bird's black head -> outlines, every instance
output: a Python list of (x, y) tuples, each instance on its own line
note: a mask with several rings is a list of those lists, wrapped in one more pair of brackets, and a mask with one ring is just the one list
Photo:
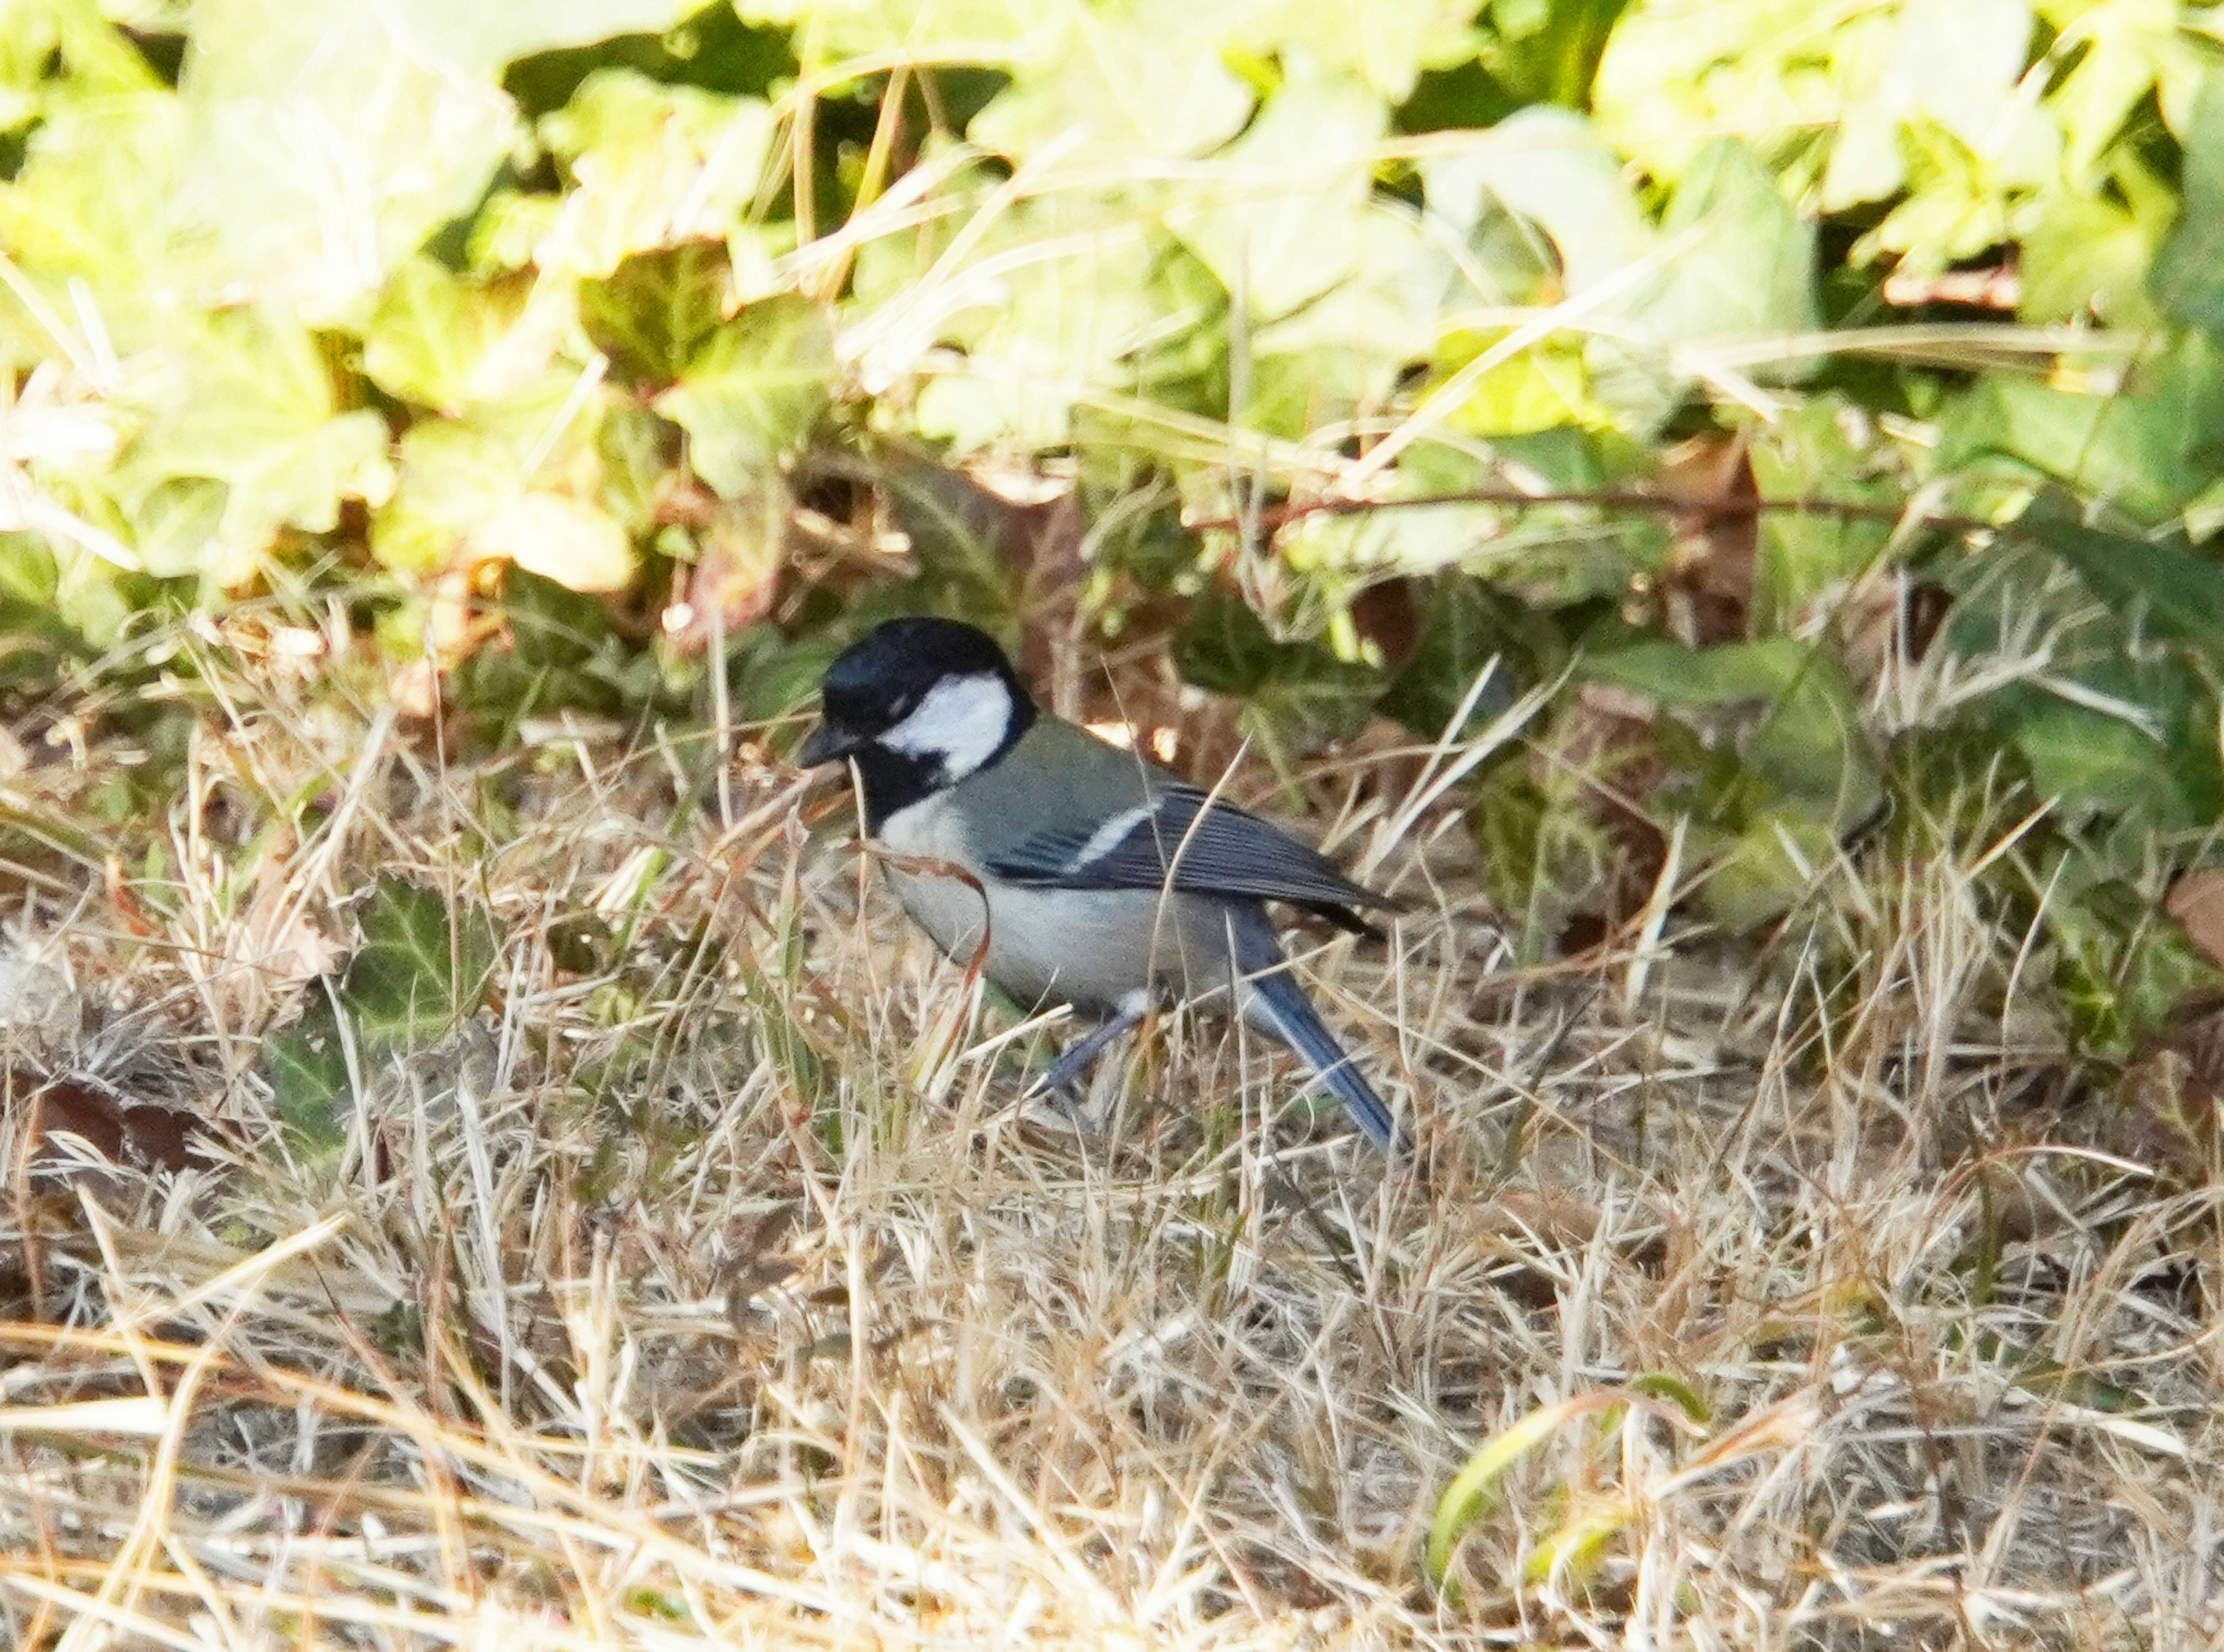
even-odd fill
[(863, 782), (869, 827), (875, 830), (888, 815), (996, 762), (1023, 736), (1035, 715), (1033, 701), (997, 643), (976, 627), (951, 620), (916, 616), (883, 622), (836, 658), (822, 680), (822, 718), (797, 755), (807, 768), (847, 757), (856, 759)]

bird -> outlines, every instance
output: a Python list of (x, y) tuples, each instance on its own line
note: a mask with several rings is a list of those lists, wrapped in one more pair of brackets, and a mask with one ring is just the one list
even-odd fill
[(900, 905), (951, 959), (982, 958), (986, 978), (1027, 1010), (1064, 1003), (1101, 1023), (1066, 1052), (1035, 1088), (1069, 1088), (1108, 1046), (1166, 1000), (1232, 1002), (1244, 1022), (1294, 1050), (1374, 1145), (1394, 1155), (1406, 1145), (1396, 1119), (1324, 1023), (1292, 973), (1267, 906), (1273, 902), (1314, 913), (1351, 932), (1380, 934), (1361, 914), (1399, 910), (1405, 902), (1355, 883), (1318, 852), (1258, 817), (1039, 706), (998, 642), (978, 627), (946, 617), (913, 616), (884, 620), (839, 654), (823, 674), (820, 716), (795, 754), (806, 769), (846, 760), (855, 767), (867, 833), (890, 851), (881, 868)]

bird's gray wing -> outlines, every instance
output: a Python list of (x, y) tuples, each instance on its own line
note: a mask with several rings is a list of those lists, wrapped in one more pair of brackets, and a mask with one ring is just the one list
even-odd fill
[(1085, 830), (1077, 827), (1044, 832), (999, 851), (988, 859), (987, 870), (1001, 880), (1033, 887), (1090, 890), (1171, 889), (1187, 893), (1284, 902), (1342, 919), (1350, 908), (1393, 909), (1402, 902), (1360, 886), (1342, 875), (1325, 858), (1257, 817), (1185, 784), (1164, 787), (1145, 801)]

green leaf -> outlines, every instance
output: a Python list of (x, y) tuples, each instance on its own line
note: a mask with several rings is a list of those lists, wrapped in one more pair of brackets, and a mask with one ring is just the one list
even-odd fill
[(2149, 828), (2190, 826), (2196, 818), (2172, 773), (2169, 750), (2159, 735), (2089, 707), (2030, 694), (2017, 696), (2009, 703), (2005, 731), (2030, 763), (2031, 786), (2041, 797), (2060, 802), (2074, 822), (2093, 812), (2131, 816)]
[[(1587, 106), (1601, 54), (1617, 18), (1627, 9), (1631, 0), (1501, 0), (1483, 10), (1479, 57), (1493, 84), (1518, 103), (1552, 103), (1576, 110)], [(1488, 119), (1463, 119), (1459, 124), (1488, 124)]]
[[(2139, 332), (2155, 323), (2155, 311), (2149, 296), (2148, 276), (2156, 253), (2158, 231), (2144, 200), (2131, 209), (2102, 197), (2065, 197), (2049, 203), (2020, 241), (2023, 295), (2017, 309), (2022, 320), (2041, 323), (2096, 318), (2113, 330)], [(2148, 192), (2148, 199), (2158, 203), (2165, 199), (2158, 190)]]
[(831, 331), (819, 306), (791, 294), (747, 305), (696, 351), (675, 385), (655, 399), (655, 408), (689, 433), (691, 459), (697, 472), (721, 495), (733, 498), (749, 491), (779, 459), (807, 435), (827, 403), (835, 366)]
[(1904, 0), (1892, 68), (1906, 103), (1937, 122), (1975, 152), (2000, 142), (2000, 124), (2009, 114), (2026, 61), (2035, 19), (2025, 0)]
[(2156, 301), (2170, 319), (2215, 332), (2224, 332), (2224, 72), (2217, 72), (2203, 82), (2185, 133), (2182, 204), (2177, 223), (2157, 253), (2150, 280)]
[(160, 484), (177, 478), (212, 478), (227, 484), (223, 513), (212, 544), (194, 548), (184, 566), (149, 568), (161, 573), (199, 572), (221, 586), (243, 579), (282, 526), (319, 534), (333, 529), (344, 497), (382, 497), (390, 484), (385, 425), (374, 412), (337, 409), (332, 366), (306, 328), (270, 310), (218, 311), (183, 322), (175, 375), (156, 380), (153, 415), (117, 466), (115, 490), (127, 502), (141, 499)]
[(496, 946), (491, 919), (484, 909), (402, 879), (386, 877), (375, 883), (359, 919), (364, 942), (346, 967), (338, 994), (359, 1036), (369, 1047), (387, 1052), (421, 1048), (446, 1035), (479, 1003), (495, 962)]
[(1699, 150), (1673, 193), (1653, 254), (1665, 262), (1659, 276), (1641, 282), (1605, 311), (1625, 319), (1646, 343), (1632, 344), (1608, 336), (1592, 337), (1583, 349), (1595, 396), (1621, 413), (1625, 423), (1649, 431), (1673, 414), (1691, 375), (1690, 358), (1703, 362), (1705, 345), (1713, 341), (1805, 333), (1819, 326), (1814, 296), (1815, 232), (1780, 193), (1775, 180), (1743, 142), (1725, 137)]
[(509, 563), (581, 592), (614, 592), (624, 590), (632, 581), (635, 565), (633, 546), (622, 527), (597, 505), (556, 491), (523, 491), (506, 499), (493, 516), (480, 526), (472, 541), (480, 554)]
[[(868, 333), (887, 341), (888, 360), (869, 354), (863, 373), (915, 371), (919, 347), (930, 342), (953, 347), (919, 391), (917, 432), (961, 453), (1000, 445), (1033, 449), (1068, 443), (1084, 422), (1109, 440), (1115, 421), (1128, 442), (1166, 443), (1166, 427), (1139, 417), (1114, 418), (1090, 402), (1092, 390), (1147, 397), (1159, 405), (1223, 419), (1229, 411), (1227, 293), (1208, 268), (1148, 212), (1119, 193), (1062, 190), (1004, 207), (987, 179), (972, 177), (952, 198), (962, 212), (910, 236), (876, 238), (860, 250), (854, 287)], [(920, 274), (947, 259), (948, 281), (923, 285)]]
[(1943, 472), (1970, 466), (1989, 453), (2006, 455), (2089, 497), (2097, 497), (2143, 521), (2159, 522), (2184, 510), (2214, 483), (2224, 428), (2224, 351), (2204, 333), (2180, 334), (2156, 350), (2121, 387), (2095, 386), (2093, 393), (2076, 393), (2002, 373), (1987, 374), (1949, 408), (1932, 464)]
[[(1647, 223), (1621, 160), (1589, 123), (1567, 110), (1533, 106), (1509, 118), (1467, 150), (1423, 163), (1431, 206), (1473, 231), (1470, 237), (1512, 296), (1527, 287), (1526, 254), (1491, 224), (1494, 210), (1514, 214), (1540, 229), (1556, 249), (1567, 295), (1620, 324), (1581, 345), (1591, 377), (1589, 393), (1640, 432), (1655, 428), (1673, 411), (1691, 369), (1672, 354), (1717, 339), (1804, 332), (1815, 327), (1813, 229), (1795, 212), (1753, 151), (1735, 139), (1715, 140), (1688, 160), (1659, 230)], [(1583, 389), (1547, 380), (1501, 387), (1500, 398), (1520, 394), (1533, 410), (1497, 414), (1492, 429), (1533, 429), (1565, 420), (1584, 406)]]
[(528, 331), (522, 326), (539, 286), (528, 277), (515, 276), (483, 282), (466, 282), (430, 259), (418, 256), (397, 266), (363, 333), (365, 376), (396, 398), (455, 415), (475, 402), (515, 392), (552, 367), (557, 329), (544, 301), (542, 324)]
[(723, 243), (692, 240), (680, 245), (634, 255), (622, 261), (608, 277), (580, 283), (580, 317), (590, 340), (611, 360), (613, 372), (622, 383), (661, 388), (678, 379), (722, 324), (731, 281)]
[(894, 51), (913, 55), (937, 48), (953, 54), (961, 47), (973, 61), (1004, 61), (1045, 31), (1043, 0), (734, 0), (736, 9), (746, 23), (788, 26), (808, 23), (821, 50), (831, 57), (852, 57)]
[[(1854, 696), (1840, 665), (1804, 641), (1775, 638), (1693, 649), (1669, 642), (1651, 642), (1593, 655), (1581, 663), (1581, 675), (1619, 685), (1648, 699), (1696, 735), (1702, 748), (1732, 758), (1760, 795), (1745, 805), (1797, 800), (1810, 815), (1842, 831), (1873, 811), (1881, 796), (1879, 775), (1864, 747)], [(1734, 826), (1744, 810), (1730, 811)]]
[(0, 289), (0, 348), (21, 367), (82, 349), (69, 282), (80, 280), (98, 304), (103, 324), (117, 351), (128, 356), (174, 339), (180, 319), (165, 294), (194, 302), (220, 278), (205, 237), (180, 230), (179, 154), (184, 125), (174, 96), (153, 92), (62, 104), (30, 135), (21, 173), (0, 187), (0, 240), (43, 303), (34, 312), (12, 285)]
[(1487, 722), (1510, 705), (1520, 689), (1558, 667), (1565, 647), (1550, 622), (1473, 577), (1453, 573), (1418, 585), (1415, 594), (1425, 617), (1417, 645), (1381, 696), (1380, 709), (1425, 740), (1442, 737), (1482, 671), (1496, 661), (1490, 683), (1469, 712), (1469, 729)]
[(1099, 8), (1078, 0), (1054, 0), (1027, 39), (1031, 50), (1012, 84), (970, 123), (970, 140), (1018, 157), (1034, 155), (1055, 142), (1068, 160), (1132, 164), (1136, 156), (1173, 157), (1200, 155), (1236, 135), (1251, 111), (1251, 88), (1226, 65), (1220, 49), (1228, 22), (1215, 8), (1180, 0), (1139, 0), (1121, 8)]
[(1536, 107), (1521, 111), (1456, 153), (1424, 161), (1421, 167), (1430, 207), (1464, 231), (1483, 227), (1496, 210), (1513, 213), (1541, 228), (1557, 250), (1568, 294), (1577, 295), (1613, 277), (1651, 250), (1655, 240), (1617, 155), (1587, 121), (1566, 109)]
[(584, 665), (611, 635), (607, 613), (602, 603), (556, 580), (514, 565), (505, 574), (502, 593), (503, 615), (518, 659), (528, 667), (563, 668)]
[(1199, 598), (1171, 646), (1174, 663), (1185, 681), (1244, 699), (1238, 723), (1262, 743), (1279, 768), (1300, 751), (1349, 732), (1363, 720), (1381, 688), (1381, 678), (1368, 668), (1343, 661), (1317, 644), (1277, 641), (1249, 607), (1235, 596), (1216, 592)]
[(540, 123), (545, 142), (565, 164), (574, 185), (534, 253), (542, 268), (607, 276), (629, 255), (720, 232), (748, 220), (770, 151), (775, 121), (762, 99), (726, 97), (691, 86), (661, 85), (629, 69), (603, 69), (587, 77), (565, 108)]
[(629, 584), (635, 567), (634, 545), (624, 526), (601, 506), (602, 460), (596, 427), (609, 398), (607, 391), (576, 406), (571, 400), (576, 374), (541, 378), (521, 395), (475, 407), (466, 420), (425, 420), (406, 431), (399, 446), (399, 474), (391, 495), (372, 517), (371, 548), (379, 563), (414, 575), (476, 560), (511, 561), (581, 591), (616, 591)]
[(921, 456), (893, 451), (882, 459), (879, 472), (894, 522), (909, 541), (918, 575), (898, 591), (897, 604), (970, 620), (1012, 643), (1019, 636), (1017, 601), (1020, 592), (1019, 572), (1006, 549), (1020, 537), (1017, 509), (963, 472)]
[(1717, 336), (1804, 332), (1819, 326), (1814, 294), (1815, 228), (1798, 213), (1753, 149), (1739, 139), (1722, 138), (1701, 149), (1677, 184), (1661, 225), (1662, 238), (1673, 251), (1666, 291), (1635, 313), (1657, 336), (1671, 341), (1697, 341)]
[[(342, 0), (208, 0), (193, 7), (192, 49), (180, 86), (192, 140), (192, 205), (224, 252), (232, 274), (258, 296), (325, 325), (354, 313), (393, 265), (423, 245), (436, 229), (474, 207), (519, 134), (517, 114), (480, 66), (464, 63), (472, 14), (506, 8), (452, 8), (406, 24), (388, 7), (366, 7)], [(410, 0), (410, 8), (430, 13), (426, 0)]]
[[(1897, 199), (1899, 205), (1855, 251), (1863, 263), (1884, 251), (1904, 253), (1909, 268), (1930, 271), (2011, 238), (2030, 195), (2063, 189), (2062, 130), (2051, 110), (2026, 92), (2025, 72), (2035, 26), (2025, 0), (1913, 0), (1854, 9), (1820, 28), (1804, 0), (1650, 0), (1630, 9), (1613, 32), (1592, 92), (1602, 128), (1650, 175), (1674, 183), (1720, 132), (1745, 134), (1760, 152), (1787, 199), (1805, 199), (1833, 215)], [(2081, 7), (2074, 33), (2082, 47), (2097, 7)]]
[(350, 1073), (342, 1031), (325, 982), (311, 982), (303, 1011), (298, 1020), (267, 1038), (263, 1046), (265, 1071), (272, 1086), (274, 1111), (281, 1130), (296, 1153), (316, 1157), (336, 1150), (346, 1137), (340, 1106), (350, 1092)]
[(372, 519), (372, 552), (381, 565), (403, 573), (425, 574), (448, 566), (477, 529), (492, 517), (515, 491), (517, 462), (509, 447), (472, 424), (439, 419), (412, 426), (400, 441), (397, 483), (391, 496)]
[[(1447, 294), (1457, 291), (1458, 272), (1443, 237), (1403, 203), (1368, 193), (1338, 231), (1350, 248), (1340, 281), (1292, 313), (1259, 324), (1248, 344), (1252, 393), (1237, 416), (1247, 428), (1305, 441), (1324, 427), (1368, 415), (1398, 398), (1410, 368), (1430, 361), (1438, 344)], [(1196, 358), (1210, 376), (1210, 391), (1196, 396), (1195, 404), (1216, 412), (1223, 407), (1229, 329), (1217, 322), (1199, 325), (1188, 339)], [(1216, 289), (1204, 294), (1198, 310), (1218, 311), (1222, 295)]]
[(673, 26), (653, 23), (638, 31), (600, 28), (584, 44), (561, 44), (509, 59), (501, 69), (502, 88), (530, 115), (539, 117), (564, 105), (587, 76), (600, 68), (629, 67), (665, 83), (682, 83), (723, 93), (766, 97), (794, 74), (798, 66), (788, 29), (755, 26), (742, 19), (730, 3), (678, 0)]
[(2094, 596), (2120, 614), (2137, 617), (2151, 634), (2216, 655), (2224, 649), (2224, 569), (2215, 560), (2178, 543), (2107, 533), (2043, 508), (2026, 516), (2024, 525), (2041, 544), (2072, 568)]
[[(1753, 431), (1748, 458), (1758, 491), (1765, 500), (1828, 500), (1889, 504), (1904, 497), (1905, 479), (1892, 468), (1892, 453), (1870, 421), (1838, 396), (1822, 396), (1803, 402), (1785, 415)], [(1765, 512), (1758, 520), (1753, 585), (1754, 630), (1766, 632), (1794, 632), (1812, 616), (1811, 607), (1828, 593), (1845, 591), (1874, 566), (1890, 535), (1888, 524), (1855, 520), (1824, 510)]]
[(1355, 268), (1371, 186), (1375, 149), (1387, 115), (1380, 98), (1351, 81), (1316, 78), (1287, 82), (1271, 98), (1244, 134), (1216, 159), (1213, 175), (1187, 191), (1167, 214), (1167, 221), (1250, 314), (1269, 319), (1286, 316), (1345, 280)]
[(4, 28), (0, 28), (0, 130), (19, 129), (76, 101), (158, 90), (161, 83), (146, 55), (98, 7), (74, 0), (20, 0), (9, 9)]
[(1716, 853), (1700, 892), (1706, 915), (1731, 934), (1747, 934), (1778, 919), (1791, 909), (1838, 860), (1838, 840), (1829, 823), (1799, 807), (1781, 807), (1762, 811)]
[(2185, 999), (2197, 990), (2215, 991), (2224, 978), (2180, 929), (2121, 879), (2103, 878), (2070, 894), (2057, 889), (2042, 914), (2048, 934), (2057, 948), (2056, 985), (2080, 1048), (2096, 1054), (2120, 1059), (2159, 1028), (2168, 1025)]
[(1423, 68), (1473, 53), (1473, 34), (1465, 22), (1473, 7), (1447, 7), (1423, 0), (1279, 0), (1264, 7), (1229, 9), (1244, 22), (1241, 47), (1260, 59), (1305, 63), (1363, 84), (1376, 103), (1401, 104), (1412, 93)]

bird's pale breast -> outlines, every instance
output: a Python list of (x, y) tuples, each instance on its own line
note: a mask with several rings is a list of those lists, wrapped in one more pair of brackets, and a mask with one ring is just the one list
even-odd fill
[(964, 965), (979, 947), (984, 915), (990, 933), (985, 973), (998, 987), (1024, 1006), (1068, 1001), (1091, 1013), (1109, 1013), (1140, 987), (1153, 986), (1191, 997), (1225, 987), (1228, 973), (1219, 902), (1152, 890), (1070, 890), (1020, 887), (981, 875), (980, 860), (958, 813), (939, 794), (888, 817), (880, 835), (887, 847), (923, 862), (941, 861), (974, 874), (975, 883), (919, 869), (883, 866), (893, 890), (904, 908), (945, 953)]

